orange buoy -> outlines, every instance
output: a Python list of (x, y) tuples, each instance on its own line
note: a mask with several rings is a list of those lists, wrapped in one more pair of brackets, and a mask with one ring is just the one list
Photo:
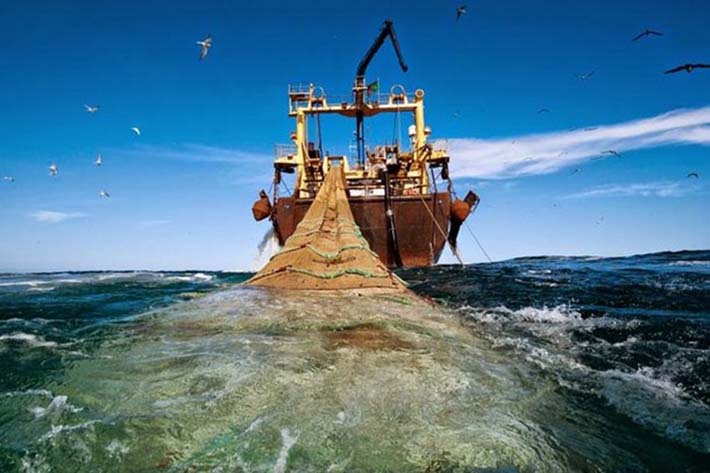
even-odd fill
[(469, 204), (462, 200), (457, 198), (452, 204), (450, 213), (452, 220), (456, 220), (462, 222), (468, 217), (471, 212), (471, 208)]
[(256, 221), (260, 221), (270, 216), (272, 211), (272, 207), (267, 195), (265, 191), (261, 189), (260, 194), (260, 198), (253, 204), (252, 208), (252, 212), (254, 217)]

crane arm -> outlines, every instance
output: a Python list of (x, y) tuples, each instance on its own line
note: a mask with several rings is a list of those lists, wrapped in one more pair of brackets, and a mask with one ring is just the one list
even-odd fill
[(356, 76), (359, 78), (364, 77), (366, 71), (369, 64), (379, 49), (384, 43), (389, 35), (391, 39), (401, 68), (405, 73), (408, 69), (400, 49), (399, 43), (394, 30), (393, 24), (391, 20), (385, 20), (378, 36), (358, 65)]

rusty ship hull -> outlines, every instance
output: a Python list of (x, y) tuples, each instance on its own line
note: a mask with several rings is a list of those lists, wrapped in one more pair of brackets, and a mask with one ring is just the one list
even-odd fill
[[(392, 196), (391, 201), (397, 245), (395, 245), (388, 229), (385, 198), (370, 196), (366, 197), (354, 196), (348, 199), (354, 218), (370, 247), (388, 267), (395, 268), (399, 266), (408, 267), (430, 266), (439, 260), (447, 239), (441, 232), (448, 232), (450, 217), (451, 200), (448, 191), (422, 196)], [(275, 202), (272, 220), (276, 234), (281, 245), (292, 235), (314, 199), (298, 199), (294, 197), (281, 197)], [(432, 218), (433, 214), (436, 224)]]

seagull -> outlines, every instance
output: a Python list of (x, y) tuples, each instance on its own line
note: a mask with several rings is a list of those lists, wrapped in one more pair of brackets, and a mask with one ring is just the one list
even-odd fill
[(200, 59), (203, 60), (207, 55), (212, 45), (212, 39), (210, 35), (209, 35), (202, 41), (197, 41), (196, 44), (200, 46), (201, 46)]
[(699, 68), (710, 68), (710, 64), (705, 64), (699, 63), (701, 64), (685, 64), (666, 71), (663, 73), (668, 74), (675, 73), (684, 70), (689, 73), (693, 72), (694, 69)]
[(603, 151), (602, 154), (612, 155), (620, 158), (623, 156), (621, 154), (614, 150), (605, 150), (607, 151)]
[(694, 178), (699, 179), (700, 177), (699, 173), (695, 172), (691, 172), (686, 176), (689, 178)]
[(461, 118), (461, 114), (457, 111), (452, 114), (452, 117), (457, 119), (460, 118)]
[(49, 167), (49, 175), (52, 176), (57, 176), (58, 172), (58, 166), (54, 163), (52, 162)]
[(15, 182), (15, 178), (12, 176), (5, 176), (4, 175), (3, 180), (8, 182), (13, 183)]
[(132, 127), (131, 129), (137, 136), (141, 136), (141, 132), (139, 128), (137, 127)]
[(653, 31), (655, 30), (646, 29), (645, 31), (639, 34), (632, 39), (632, 41), (637, 41), (642, 38), (646, 36), (652, 36), (650, 35), (657, 36), (663, 36), (663, 32)]
[(95, 165), (98, 167), (100, 167), (102, 164), (102, 158), (101, 154), (98, 154), (95, 161)]
[(100, 106), (96, 105), (93, 106), (85, 104), (84, 103), (84, 107), (87, 112), (93, 114), (99, 111), (100, 110)]
[(456, 8), (456, 17), (457, 21), (459, 20), (461, 16), (467, 14), (466, 5), (462, 5)]
[(577, 168), (573, 170), (572, 175), (576, 174), (581, 172), (581, 169), (579, 168)]
[(591, 72), (581, 74), (577, 74), (576, 77), (580, 80), (585, 81), (594, 75), (595, 71), (591, 71)]
[(104, 190), (101, 190), (99, 194), (100, 197), (103, 198), (108, 198), (110, 197), (109, 193)]
[(537, 111), (538, 114), (546, 113), (550, 112), (550, 110), (546, 108), (542, 108)]

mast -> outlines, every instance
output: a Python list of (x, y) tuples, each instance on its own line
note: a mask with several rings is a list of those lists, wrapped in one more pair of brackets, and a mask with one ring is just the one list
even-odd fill
[(377, 37), (361, 60), (357, 68), (355, 81), (353, 89), (357, 111), (356, 112), (356, 138), (358, 165), (362, 166), (364, 163), (365, 149), (364, 126), (364, 115), (362, 110), (364, 103), (364, 95), (367, 89), (365, 74), (370, 62), (388, 37), (390, 37), (401, 68), (404, 73), (409, 69), (405, 62), (395, 33), (392, 20), (386, 19)]

